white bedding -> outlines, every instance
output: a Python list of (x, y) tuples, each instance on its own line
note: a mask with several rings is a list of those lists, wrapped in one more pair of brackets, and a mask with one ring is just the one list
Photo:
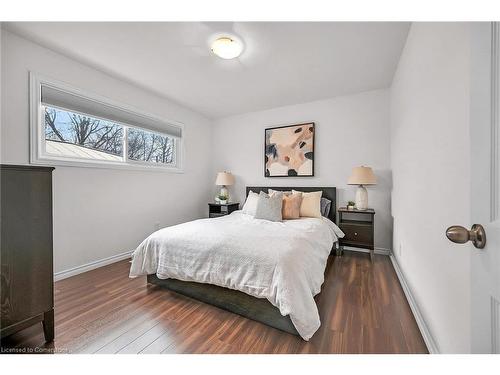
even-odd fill
[(173, 278), (180, 280), (207, 283), (238, 290), (259, 298), (266, 298), (279, 309), (282, 315), (289, 315), (292, 322), (303, 339), (308, 340), (320, 326), (319, 314), (313, 297), (320, 292), (328, 256), (333, 245), (343, 234), (335, 224), (326, 218), (304, 218), (279, 222), (256, 219), (237, 210), (229, 215), (214, 219), (201, 219), (162, 229), (152, 234), (141, 243), (134, 253), (129, 277), (150, 274), (156, 274), (159, 279)]

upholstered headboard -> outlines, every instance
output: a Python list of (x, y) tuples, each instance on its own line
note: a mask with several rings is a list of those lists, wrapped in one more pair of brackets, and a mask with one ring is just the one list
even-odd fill
[(299, 191), (307, 192), (322, 191), (322, 197), (329, 199), (332, 203), (328, 217), (332, 222), (336, 223), (336, 214), (337, 210), (336, 201), (336, 187), (275, 187), (271, 186), (267, 187), (256, 187), (246, 186), (246, 196), (248, 196), (250, 190), (258, 194), (261, 191), (268, 193), (268, 189), (280, 191), (290, 191), (293, 189)]

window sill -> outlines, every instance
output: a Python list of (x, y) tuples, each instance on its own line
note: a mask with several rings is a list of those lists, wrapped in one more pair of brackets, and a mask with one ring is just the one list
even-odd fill
[(35, 165), (66, 167), (73, 167), (99, 169), (129, 170), (138, 171), (172, 173), (184, 173), (184, 169), (181, 167), (166, 166), (146, 165), (139, 163), (116, 163), (104, 161), (100, 162), (96, 161), (89, 162), (83, 161), (64, 160), (55, 158), (45, 157), (30, 160), (30, 164)]

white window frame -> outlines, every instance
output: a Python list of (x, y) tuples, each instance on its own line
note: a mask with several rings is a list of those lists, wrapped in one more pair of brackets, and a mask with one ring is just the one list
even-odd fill
[[(176, 121), (167, 120), (141, 111), (124, 104), (117, 103), (104, 97), (86, 92), (59, 81), (45, 77), (30, 71), (30, 164), (77, 167), (122, 169), (156, 171), (179, 173), (184, 173), (184, 124)], [(52, 155), (45, 152), (45, 121), (43, 107), (41, 100), (41, 89), (42, 85), (52, 86), (60, 90), (89, 99), (160, 122), (168, 126), (174, 126), (180, 128), (182, 137), (177, 137), (137, 124), (128, 124), (105, 119), (100, 119), (119, 124), (124, 127), (123, 161), (115, 161), (90, 159)], [(130, 160), (128, 156), (128, 128), (140, 129), (174, 139), (174, 162), (169, 164)], [(54, 107), (68, 112), (79, 113), (71, 108), (64, 108)], [(95, 118), (100, 118), (90, 114), (83, 114)]]

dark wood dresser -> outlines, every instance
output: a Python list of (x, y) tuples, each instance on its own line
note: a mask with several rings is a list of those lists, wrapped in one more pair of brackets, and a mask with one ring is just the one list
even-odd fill
[(52, 195), (52, 172), (54, 168), (33, 166), (0, 165), (1, 205), (0, 275), (1, 279), (1, 338), (5, 337), (34, 324), (42, 322), (46, 341), (51, 341), (54, 337), (53, 264)]

